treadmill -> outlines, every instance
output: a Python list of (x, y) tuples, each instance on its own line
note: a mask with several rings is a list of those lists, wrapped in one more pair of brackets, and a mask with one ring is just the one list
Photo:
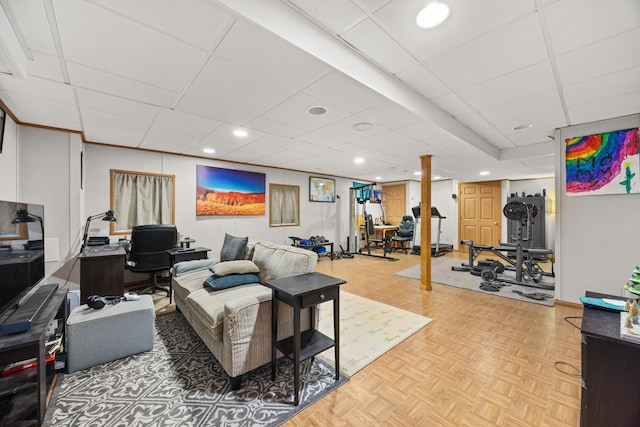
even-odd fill
[(446, 217), (441, 215), (436, 207), (432, 206), (431, 209), (431, 218), (437, 218), (438, 220), (436, 239), (436, 242), (431, 244), (431, 255), (434, 257), (438, 257), (443, 255), (447, 252), (451, 252), (453, 249), (453, 245), (449, 244), (440, 244), (441, 225), (442, 219), (446, 219)]

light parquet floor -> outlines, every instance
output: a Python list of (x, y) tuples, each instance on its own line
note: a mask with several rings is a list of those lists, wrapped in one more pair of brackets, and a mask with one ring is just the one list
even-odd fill
[[(566, 365), (559, 366), (565, 373), (556, 368), (556, 362), (563, 362), (580, 369), (580, 330), (565, 321), (565, 317), (581, 316), (581, 310), (562, 306), (551, 307), (497, 297), (434, 283), (432, 291), (419, 291), (419, 281), (392, 275), (396, 272), (420, 262), (420, 256), (400, 254), (392, 254), (400, 260), (395, 262), (357, 255), (354, 259), (331, 260), (324, 258), (319, 261), (317, 271), (345, 279), (342, 290), (421, 314), (434, 319), (429, 325), (351, 377), (350, 381), (285, 423), (286, 427), (311, 426), (579, 426), (581, 388), (579, 372)], [(580, 325), (580, 319), (572, 319), (573, 324)]]

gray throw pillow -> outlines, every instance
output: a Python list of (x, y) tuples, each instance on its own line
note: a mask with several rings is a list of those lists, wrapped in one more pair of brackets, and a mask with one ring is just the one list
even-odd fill
[(236, 260), (240, 260), (244, 259), (248, 241), (248, 237), (236, 237), (225, 233), (225, 237), (221, 252), (220, 258), (220, 262)]
[(212, 266), (209, 271), (213, 272), (216, 276), (225, 276), (229, 275), (236, 274), (259, 273), (260, 271), (257, 265), (251, 261), (247, 260), (235, 260), (233, 261), (227, 261), (218, 263)]

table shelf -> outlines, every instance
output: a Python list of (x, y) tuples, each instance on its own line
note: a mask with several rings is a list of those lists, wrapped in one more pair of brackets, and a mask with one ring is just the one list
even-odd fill
[[(328, 349), (332, 348), (335, 344), (334, 340), (314, 329), (302, 331), (300, 339), (300, 360), (302, 361), (312, 357)], [(276, 348), (291, 360), (294, 360), (294, 354), (295, 344), (293, 336), (279, 341), (276, 344)]]

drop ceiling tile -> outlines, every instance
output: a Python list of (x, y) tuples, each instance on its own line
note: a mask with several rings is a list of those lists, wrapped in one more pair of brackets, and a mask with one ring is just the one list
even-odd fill
[(67, 63), (71, 83), (74, 87), (90, 89), (98, 92), (102, 92), (128, 99), (142, 102), (161, 107), (169, 108), (175, 103), (180, 94), (142, 82), (130, 79), (100, 70), (73, 63)]
[(630, 92), (636, 92), (640, 91), (640, 66), (588, 80), (564, 87), (564, 95), (568, 106), (590, 103), (603, 99), (626, 94)]
[(330, 67), (316, 58), (273, 34), (257, 26), (244, 21), (236, 21), (216, 50), (215, 55), (227, 61), (251, 71), (297, 89), (302, 89), (331, 71)]
[(381, 29), (370, 19), (366, 19), (350, 30), (343, 34), (342, 38), (376, 63), (393, 74), (403, 71), (416, 65), (417, 61), (386, 33)]
[(423, 66), (420, 64), (398, 73), (395, 75), (404, 82), (411, 88), (419, 92), (427, 98), (432, 98), (444, 95), (450, 92), (450, 89), (441, 81)]
[(141, 148), (165, 151), (170, 152), (181, 153), (215, 129), (220, 123), (206, 118), (195, 116), (172, 110), (163, 109), (157, 117), (140, 145)]
[(457, 94), (475, 109), (482, 109), (516, 100), (520, 98), (526, 97), (555, 89), (556, 86), (551, 65), (547, 59), (531, 66), (523, 68), (480, 83), (457, 92)]
[(312, 17), (318, 22), (326, 27), (336, 34), (341, 34), (351, 28), (366, 17), (365, 13), (350, 1), (338, 0), (326, 0), (319, 2), (316, 0), (288, 0), (288, 2), (294, 5)]
[(361, 131), (355, 129), (354, 126), (360, 123), (371, 123), (361, 116), (352, 115), (323, 127), (316, 129), (315, 132), (328, 137), (343, 141), (353, 141), (362, 138), (368, 137), (375, 134), (387, 131), (385, 127), (375, 124), (369, 129)]
[(260, 164), (273, 165), (294, 169), (298, 169), (298, 160), (314, 159), (319, 155), (323, 154), (325, 150), (324, 148), (311, 144), (296, 140), (292, 141), (292, 143), (294, 148), (276, 152), (272, 152), (257, 159), (256, 162)]
[(542, 143), (551, 141), (554, 134), (554, 129), (566, 126), (566, 122), (558, 122), (560, 123), (545, 126), (543, 127), (538, 127), (520, 131), (513, 131), (510, 133), (505, 132), (506, 137), (517, 146), (521, 146)]
[(545, 8), (545, 13), (555, 54), (561, 54), (609, 38), (638, 27), (640, 15), (640, 3), (636, 0), (611, 0), (604, 2), (600, 0), (563, 0)]
[(640, 110), (640, 92), (631, 92), (626, 94), (610, 98), (599, 100), (595, 102), (569, 107), (569, 115), (571, 119), (571, 124), (574, 125), (625, 116), (633, 114), (637, 114)]
[(239, 161), (243, 162), (254, 163), (260, 158), (268, 155), (272, 153), (290, 150), (294, 150), (296, 145), (295, 141), (289, 139), (271, 135), (266, 135), (264, 137), (227, 152), (217, 157), (227, 160)]
[(36, 0), (8, 0), (8, 4), (15, 17), (19, 31), (23, 34), (26, 42), (30, 50), (49, 55), (57, 55), (43, 1)]
[(640, 28), (620, 35), (580, 48), (557, 57), (558, 70), (561, 82), (564, 86), (627, 69), (640, 66), (640, 55), (633, 55), (628, 53), (640, 51)]
[(514, 146), (510, 141), (484, 118), (475, 112), (470, 112), (456, 117), (459, 121), (475, 131), (479, 135), (492, 145), (500, 149)]
[(183, 2), (148, 0), (138, 0), (134, 1), (122, 0), (89, 0), (89, 2), (123, 16), (132, 21), (155, 29), (170, 36), (203, 50), (209, 50), (212, 46), (210, 45), (227, 27), (233, 19), (230, 15), (210, 2), (201, 0), (191, 0), (187, 2)]
[(69, 105), (76, 105), (71, 86), (62, 83), (34, 77), (27, 80), (20, 79), (4, 75), (0, 75), (0, 89), (10, 92), (23, 95), (50, 100)]
[(480, 37), (529, 13), (533, 13), (535, 9), (534, 1), (527, 0), (484, 0), (480, 2), (470, 2), (462, 0), (448, 0), (451, 10), (448, 20), (438, 27), (430, 29), (422, 29), (415, 25), (415, 19), (418, 13), (427, 3), (423, 0), (396, 0), (389, 3), (375, 13), (375, 19), (407, 49), (416, 56), (424, 60), (429, 60), (446, 52)]
[(129, 100), (85, 89), (76, 89), (79, 105), (82, 109), (91, 110), (106, 113), (110, 115), (123, 117), (144, 122), (149, 126), (151, 123), (160, 112), (160, 108), (143, 103)]
[(431, 99), (432, 102), (453, 116), (456, 116), (472, 111), (471, 107), (461, 98), (455, 94), (451, 93)]
[(276, 82), (241, 68), (218, 58), (212, 57), (191, 85), (180, 102), (176, 106), (176, 110), (202, 116), (229, 123), (241, 125), (255, 118), (264, 111), (281, 102), (293, 94), (293, 90)]
[(372, 122), (377, 123), (387, 128), (392, 129), (414, 123), (420, 120), (416, 115), (406, 109), (391, 101), (388, 101), (363, 111), (359, 114)]
[(58, 98), (46, 98), (15, 92), (10, 92), (0, 89), (0, 98), (14, 114), (20, 122), (30, 124), (59, 128), (68, 129), (77, 131), (81, 130), (80, 120), (78, 116), (77, 110), (73, 102), (69, 103), (66, 99)]
[(416, 122), (416, 123), (396, 129), (397, 132), (412, 138), (426, 145), (424, 154), (428, 154), (445, 156), (447, 153), (447, 147), (453, 140), (453, 138), (438, 128), (426, 122)]
[(57, 57), (33, 51), (31, 53), (34, 59), (33, 61), (27, 61), (26, 71), (29, 76), (38, 77), (62, 83), (64, 83), (64, 77), (61, 68), (59, 59)]
[(88, 141), (133, 147), (137, 147), (141, 142), (150, 126), (150, 122), (146, 122), (142, 120), (112, 114), (101, 111), (93, 110), (86, 108), (81, 108), (82, 121), (84, 130), (84, 137)]
[(456, 91), (545, 60), (547, 56), (547, 51), (536, 14), (532, 13), (521, 18), (428, 61), (427, 65), (434, 74), (449, 87)]
[(267, 134), (278, 135), (278, 136), (292, 138), (306, 133), (305, 130), (290, 126), (267, 119), (263, 117), (259, 117), (246, 124), (246, 128), (253, 129)]
[(181, 91), (192, 76), (194, 68), (200, 64), (204, 57), (203, 51), (160, 32), (138, 24), (121, 16), (96, 6), (81, 2), (55, 2), (55, 10), (63, 51), (67, 60), (174, 91)]
[[(264, 118), (277, 122), (311, 131), (346, 117), (350, 115), (347, 111), (329, 104), (319, 99), (305, 93), (300, 92), (263, 114)], [(313, 115), (308, 113), (308, 109), (314, 106), (323, 106), (327, 108), (327, 112), (323, 115)]]
[[(552, 90), (503, 104), (498, 105), (481, 110), (480, 113), (486, 120), (493, 124), (497, 124), (523, 120), (524, 118), (544, 113), (550, 111), (562, 111), (562, 105), (558, 93), (554, 90)], [(522, 121), (516, 125), (524, 125), (529, 124)]]
[(361, 4), (365, 7), (367, 11), (371, 12), (375, 12), (381, 8), (382, 7), (391, 2), (393, 0), (360, 0), (360, 4)]
[[(234, 150), (265, 136), (264, 133), (254, 130), (250, 130), (247, 136), (242, 138), (234, 136), (233, 131), (238, 127), (227, 124), (221, 124), (202, 138), (198, 142), (187, 149), (183, 153), (200, 156), (209, 156), (218, 158), (226, 153)], [(203, 149), (214, 149), (215, 153), (211, 155), (203, 153)]]
[(349, 77), (335, 70), (303, 90), (303, 92), (353, 113), (357, 113), (361, 111), (383, 103), (386, 99), (381, 95)]
[(329, 137), (315, 133), (306, 133), (295, 138), (298, 140), (305, 141), (318, 146), (328, 148), (333, 147), (342, 143), (342, 141)]

